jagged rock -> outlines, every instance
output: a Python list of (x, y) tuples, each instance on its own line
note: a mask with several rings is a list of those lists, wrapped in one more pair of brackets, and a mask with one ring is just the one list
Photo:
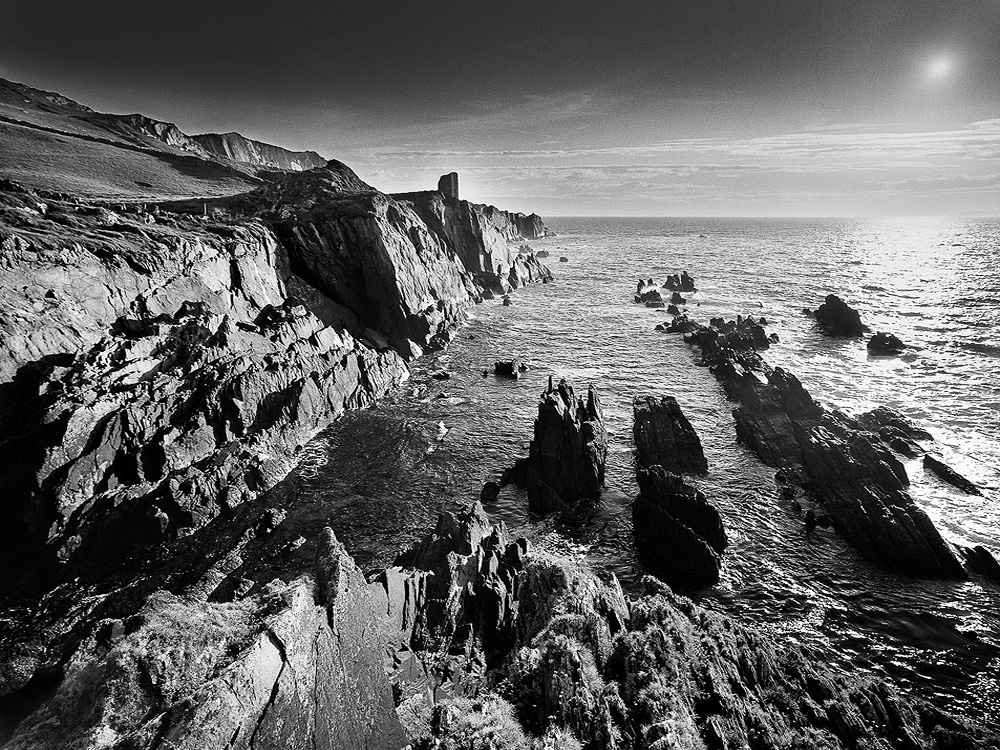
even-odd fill
[(670, 299), (670, 303), (676, 305), (681, 305), (686, 304), (687, 301), (680, 293), (675, 291), (671, 295)]
[[(110, 220), (105, 209), (53, 198), (24, 241), (5, 242), (0, 301), (0, 433), (5, 449), (0, 466), (0, 485), (11, 499), (0, 550), (20, 565), (0, 564), (4, 575), (41, 569), (43, 560), (78, 561), (88, 566), (111, 564), (143, 547), (170, 541), (268, 489), (291, 468), (296, 450), (345, 409), (368, 405), (407, 375), (403, 360), (447, 343), (484, 286), (505, 291), (550, 275), (533, 257), (518, 254), (518, 215), (446, 198), (436, 192), (400, 200), (376, 192), (337, 161), (322, 168), (282, 177), (249, 194), (214, 202), (211, 217), (201, 216), (204, 202), (159, 211), (154, 226), (129, 210)], [(30, 191), (0, 192), (0, 237), (35, 198)], [(61, 304), (39, 320), (26, 313), (51, 290)]]
[(669, 472), (703, 474), (707, 472), (708, 466), (698, 435), (681, 410), (675, 398), (667, 395), (658, 399), (652, 396), (635, 396), (633, 403), (634, 421), (633, 432), (639, 466), (647, 468), (658, 464)]
[(906, 471), (893, 454), (858, 421), (840, 412), (829, 412), (815, 402), (794, 376), (781, 368), (771, 368), (752, 348), (742, 352), (718, 343), (720, 336), (716, 329), (698, 325), (685, 339), (701, 347), (703, 361), (725, 388), (727, 395), (740, 405), (734, 411), (738, 438), (758, 455), (765, 464), (782, 470), (793, 482), (807, 489), (821, 501), (835, 526), (863, 555), (885, 566), (908, 574), (958, 578), (966, 575), (959, 560), (929, 518), (908, 493)]
[(867, 342), (867, 350), (873, 354), (882, 355), (897, 355), (902, 353), (907, 347), (898, 337), (890, 333), (878, 332)]
[(129, 618), (99, 622), (73, 653), (53, 694), (19, 724), (7, 746), (11, 748), (170, 747), (308, 748), (315, 747), (398, 750), (406, 740), (395, 709), (383, 658), (382, 618), (363, 576), (328, 529), (320, 548), (314, 596), (310, 579), (273, 583), (257, 596), (232, 603), (197, 602), (165, 592), (156, 592)]
[(861, 336), (870, 329), (862, 324), (859, 313), (848, 305), (836, 295), (830, 294), (814, 313), (816, 320), (827, 334), (835, 336)]
[(680, 275), (674, 274), (668, 277), (663, 286), (669, 291), (682, 292), (697, 292), (693, 278), (684, 270)]
[(635, 299), (636, 303), (645, 303), (648, 305), (653, 302), (656, 306), (663, 306), (665, 303), (658, 289), (653, 289), (651, 290), (643, 291), (636, 294)]
[(720, 558), (727, 541), (720, 516), (699, 491), (684, 482), (680, 476), (670, 473), (660, 466), (655, 465), (638, 471), (640, 492), (633, 504), (633, 516), (636, 539), (651, 570), (658, 576), (672, 583), (693, 588), (714, 585), (719, 581)]
[(931, 454), (924, 454), (923, 463), (924, 468), (931, 471), (941, 479), (946, 482), (968, 494), (977, 495), (982, 494), (978, 487), (972, 482), (960, 474), (943, 462)]
[(599, 397), (593, 386), (589, 388), (586, 402), (576, 397), (572, 388), (563, 379), (555, 388), (550, 377), (549, 385), (541, 397), (525, 471), (525, 480), (530, 511), (543, 514), (555, 511), (571, 512), (582, 503), (597, 502), (603, 485), (607, 448), (607, 439)]
[(671, 304), (667, 306), (667, 312), (672, 315), (680, 315), (680, 311), (676, 304)]

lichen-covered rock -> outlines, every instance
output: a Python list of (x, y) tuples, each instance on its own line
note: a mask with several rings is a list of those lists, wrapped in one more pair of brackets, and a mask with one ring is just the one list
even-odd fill
[(643, 467), (658, 465), (673, 473), (686, 473), (703, 474), (707, 472), (708, 466), (700, 440), (674, 397), (665, 396), (658, 399), (652, 396), (636, 396), (633, 401), (634, 422), (633, 433), (639, 465)]
[(363, 576), (328, 529), (320, 548), (315, 583), (307, 577), (288, 584), (275, 582), (259, 595), (236, 602), (208, 603), (161, 592), (152, 594), (132, 617), (100, 622), (74, 652), (53, 695), (19, 724), (7, 748), (207, 748), (324, 748), (395, 750), (406, 744), (383, 663), (381, 618)]

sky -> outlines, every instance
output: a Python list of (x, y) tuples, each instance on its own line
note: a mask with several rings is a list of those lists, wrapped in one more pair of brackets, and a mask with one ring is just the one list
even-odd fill
[(49, 2), (4, 0), (0, 33), (0, 76), (72, 97), (100, 111), (143, 114), (173, 122), (187, 133), (234, 131), (293, 149), (309, 149), (350, 164), (364, 180), (387, 192), (431, 188), (441, 173), (458, 170), (463, 198), (546, 215), (825, 215), (1000, 214), (1000, 0), (724, 0), (500, 3), (419, 1), (342, 4), (213, 0)]

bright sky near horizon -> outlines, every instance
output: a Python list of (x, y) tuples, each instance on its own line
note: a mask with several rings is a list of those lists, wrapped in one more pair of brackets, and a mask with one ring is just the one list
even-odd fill
[(229, 131), (342, 160), (383, 191), (429, 188), (444, 171), (459, 170), (464, 198), (550, 215), (799, 215), (1000, 214), (1000, 0), (838, 0), (702, 0), (613, 3), (602, 2), (480, 3), (438, 1), (356, 4), (177, 2), (154, 4), (107, 0), (92, 3), (7, 0), (2, 14), (0, 76), (65, 94), (101, 111), (142, 113), (177, 123), (186, 133)]

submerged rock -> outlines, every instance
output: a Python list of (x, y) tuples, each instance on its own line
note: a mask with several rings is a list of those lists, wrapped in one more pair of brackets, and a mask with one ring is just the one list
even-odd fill
[(862, 323), (859, 313), (848, 305), (836, 295), (829, 294), (814, 314), (816, 320), (827, 334), (834, 336), (860, 337), (870, 329)]
[(634, 417), (633, 434), (637, 452), (638, 464), (643, 467), (658, 465), (673, 473), (686, 473), (703, 474), (707, 472), (708, 466), (700, 440), (674, 397), (635, 396), (633, 403)]
[(522, 369), (522, 364), (520, 360), (516, 358), (511, 360), (501, 360), (494, 363), (493, 371), (496, 376), (512, 379), (519, 379), (520, 375), (526, 368)]

